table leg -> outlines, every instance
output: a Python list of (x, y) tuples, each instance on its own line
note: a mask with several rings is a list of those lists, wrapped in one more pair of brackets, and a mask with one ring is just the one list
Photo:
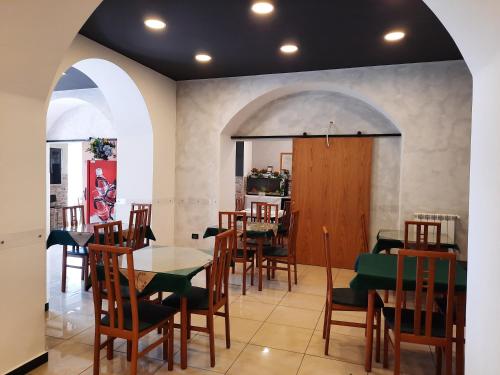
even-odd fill
[(258, 263), (259, 281), (258, 290), (262, 292), (262, 282), (263, 284), (262, 277), (262, 263), (263, 249), (263, 245), (264, 239), (262, 238), (257, 238), (257, 259)]
[(368, 294), (368, 303), (366, 319), (366, 332), (365, 355), (365, 371), (371, 372), (372, 366), (373, 339), (373, 330), (375, 307), (374, 309), (375, 301), (375, 296), (376, 290), (370, 290)]
[(456, 298), (456, 341), (456, 375), (464, 375), (464, 352), (465, 332), (464, 334), (465, 326), (465, 315), (466, 293), (457, 293)]
[(181, 354), (181, 369), (187, 368), (187, 320), (188, 322), (187, 313), (187, 297), (181, 297), (181, 312), (180, 310), (181, 316), (181, 346), (180, 350)]

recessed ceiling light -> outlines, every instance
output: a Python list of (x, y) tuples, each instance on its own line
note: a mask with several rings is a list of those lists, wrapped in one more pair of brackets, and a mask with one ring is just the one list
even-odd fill
[(405, 33), (401, 31), (394, 31), (387, 33), (384, 37), (385, 40), (391, 42), (398, 41), (404, 38), (405, 37)]
[(212, 57), (210, 55), (203, 53), (195, 55), (195, 59), (199, 62), (201, 62), (206, 63), (212, 60)]
[(273, 4), (269, 2), (265, 1), (258, 1), (253, 4), (251, 8), (252, 11), (257, 14), (264, 15), (273, 12), (274, 8)]
[(155, 19), (151, 18), (145, 20), (144, 23), (148, 28), (156, 30), (160, 30), (165, 28), (166, 27), (166, 23), (163, 21), (159, 19)]
[(292, 44), (285, 44), (280, 47), (280, 50), (284, 53), (289, 54), (294, 53), (298, 51), (298, 47), (296, 45)]

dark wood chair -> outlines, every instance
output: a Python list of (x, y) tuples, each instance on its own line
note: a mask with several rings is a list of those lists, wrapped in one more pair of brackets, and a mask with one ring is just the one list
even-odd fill
[[(81, 269), (81, 278), (84, 282), (85, 287), (87, 290), (89, 285), (88, 278), (89, 273), (88, 256), (88, 251), (86, 247), (76, 246), (72, 246), (69, 250), (67, 245), (63, 245), (62, 262), (62, 271), (61, 290), (64, 294), (66, 290), (67, 268), (72, 268)], [(76, 227), (85, 224), (84, 205), (76, 205), (74, 206), (70, 206), (62, 207), (63, 223), (63, 227)], [(81, 266), (73, 265), (68, 265), (67, 257), (80, 258), (82, 262)]]
[[(288, 271), (288, 290), (291, 291), (291, 268), (293, 265), (294, 273), (294, 283), (297, 284), (297, 272), (296, 249), (296, 240), (298, 231), (299, 213), (298, 211), (293, 211), (290, 218), (289, 235), (289, 239), (286, 247), (276, 246), (265, 246), (263, 249), (263, 256), (261, 262), (266, 261), (267, 275), (269, 280), (271, 276), (271, 272), (274, 276), (276, 270)], [(280, 266), (280, 264), (284, 264), (286, 266)]]
[[(384, 307), (383, 312), (385, 320), (384, 329), (384, 367), (388, 368), (388, 351), (389, 341), (394, 347), (394, 374), (400, 374), (400, 342), (406, 342), (436, 347), (436, 368), (438, 375), (441, 371), (442, 359), (442, 351), (445, 351), (445, 367), (447, 375), (452, 375), (453, 313), (453, 307), (455, 285), (456, 255), (452, 253), (424, 250), (411, 250), (403, 249), (398, 252), (398, 260), (395, 307)], [(448, 307), (445, 316), (438, 312), (434, 312), (436, 263), (440, 259), (448, 262), (448, 286), (446, 294), (446, 303)], [(412, 257), (416, 262), (415, 292), (414, 309), (406, 309), (402, 306), (403, 302), (403, 289), (406, 287), (403, 282), (403, 276), (405, 272), (405, 263)], [(394, 331), (394, 342), (390, 337), (389, 330)], [(422, 301), (424, 301), (425, 309), (422, 308)]]
[[(434, 250), (439, 251), (441, 248), (441, 222), (409, 221), (405, 221), (404, 247), (405, 249), (428, 250)], [(410, 234), (414, 227), (415, 233), (415, 241), (410, 239)], [(434, 231), (435, 241), (433, 242), (430, 241), (430, 236)]]
[(139, 209), (130, 211), (129, 225), (126, 237), (126, 242), (127, 246), (135, 250), (145, 247), (145, 241), (144, 243), (147, 227), (147, 222), (149, 213), (148, 209)]
[[(226, 348), (230, 348), (230, 325), (229, 310), (228, 291), (229, 271), (231, 264), (231, 255), (236, 245), (236, 229), (231, 229), (219, 234), (215, 238), (215, 243), (213, 260), (207, 275), (207, 288), (193, 287), (190, 288), (185, 295), (187, 298), (188, 320), (188, 338), (191, 330), (208, 333), (209, 337), (210, 355), (210, 366), (215, 367), (215, 344), (214, 321), (214, 315), (225, 317)], [(181, 296), (175, 293), (163, 300), (162, 304), (171, 308), (180, 309)], [(207, 326), (203, 327), (191, 326), (191, 314), (197, 314), (206, 316)], [(220, 312), (221, 308), (224, 308), (224, 312)]]
[[(368, 308), (368, 291), (361, 291), (349, 288), (334, 288), (331, 269), (332, 265), (329, 233), (326, 227), (323, 227), (324, 250), (326, 265), (327, 283), (325, 309), (323, 329), (323, 338), (325, 338), (325, 355), (328, 355), (331, 325), (335, 325), (362, 328), (366, 329), (366, 322), (362, 323), (346, 321), (332, 320), (332, 311), (348, 311), (367, 312)], [(378, 294), (375, 295), (375, 317), (376, 321), (374, 328), (376, 331), (376, 361), (380, 362), (380, 342), (381, 320), (381, 310), (384, 306), (382, 300)]]
[[(139, 358), (145, 355), (158, 345), (163, 344), (163, 358), (168, 361), (168, 369), (173, 370), (173, 323), (176, 310), (168, 307), (143, 301), (138, 301), (135, 292), (135, 277), (133, 255), (133, 249), (106, 245), (89, 244), (91, 276), (93, 287), (93, 292), (95, 316), (94, 365), (93, 374), (98, 375), (100, 368), (100, 350), (107, 347), (107, 360), (113, 359), (113, 343), (116, 338), (121, 338), (127, 340), (127, 357), (131, 362), (131, 374), (137, 374), (137, 363)], [(143, 337), (152, 331), (162, 329), (163, 335), (139, 353), (139, 339)], [(127, 261), (126, 269), (122, 269), (126, 274), (129, 299), (125, 299), (122, 293), (120, 262), (119, 256), (125, 257)], [(101, 270), (103, 275), (102, 282), (105, 286), (107, 293), (105, 297), (108, 303), (108, 311), (103, 311), (102, 307), (104, 298), (98, 285), (98, 266)], [(106, 335), (107, 339), (101, 344), (101, 335)]]
[[(227, 212), (219, 212), (219, 232), (222, 232), (224, 228), (227, 229), (236, 229), (239, 245), (234, 250), (232, 255), (233, 259), (233, 264), (232, 268), (234, 274), (235, 264), (238, 263), (242, 263), (242, 294), (246, 295), (247, 273), (250, 272), (250, 281), (251, 285), (254, 285), (255, 255), (255, 250), (248, 248), (246, 235), (247, 227), (247, 216), (245, 212)], [(242, 224), (238, 228), (238, 223)]]
[(252, 201), (251, 204), (250, 219), (252, 222), (259, 221), (256, 219), (261, 218), (262, 218), (262, 214), (263, 208), (266, 204), (266, 202), (260, 202)]
[(279, 221), (279, 227), (278, 232), (277, 243), (283, 246), (284, 244), (284, 240), (288, 235), (288, 231), (290, 222), (291, 210), (291, 202), (292, 201), (288, 200), (284, 202), (284, 208), (283, 215)]
[[(131, 211), (146, 209), (148, 210), (147, 217), (146, 225), (151, 228), (152, 208), (152, 204), (150, 203), (132, 203), (131, 206)], [(149, 246), (151, 240), (147, 239), (145, 241), (146, 246)]]
[(235, 211), (243, 211), (245, 208), (245, 201), (244, 197), (237, 197), (235, 200)]

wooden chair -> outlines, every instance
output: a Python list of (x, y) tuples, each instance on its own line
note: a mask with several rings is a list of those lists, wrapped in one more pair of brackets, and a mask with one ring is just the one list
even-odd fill
[(279, 221), (280, 225), (278, 232), (278, 234), (277, 243), (283, 246), (284, 244), (284, 238), (288, 236), (288, 231), (290, 222), (291, 208), (291, 202), (292, 201), (288, 200), (284, 202), (284, 210), (283, 215)]
[(251, 203), (251, 207), (250, 220), (253, 222), (257, 221), (258, 214), (260, 219), (262, 215), (258, 212), (262, 213), (263, 208), (266, 203), (264, 202), (260, 202), (252, 201)]
[[(250, 272), (250, 279), (251, 285), (254, 285), (255, 254), (255, 250), (248, 249), (246, 236), (247, 226), (247, 216), (245, 212), (219, 212), (219, 232), (222, 232), (223, 228), (230, 229), (236, 229), (238, 238), (240, 239), (241, 249), (238, 245), (234, 250), (232, 255), (233, 259), (233, 274), (236, 263), (242, 263), (242, 294), (246, 295), (246, 288), (247, 272)], [(241, 228), (237, 226), (238, 220), (241, 224)]]
[[(267, 274), (268, 280), (272, 271), (273, 277), (276, 270), (288, 271), (288, 290), (291, 291), (291, 270), (292, 264), (294, 269), (294, 283), (297, 284), (297, 272), (296, 249), (296, 241), (298, 230), (299, 211), (293, 211), (290, 218), (289, 235), (289, 240), (286, 247), (269, 246), (263, 247), (263, 256), (261, 262), (266, 261)], [(279, 264), (284, 264), (287, 266), (279, 266)]]
[(147, 228), (148, 213), (148, 209), (139, 209), (130, 211), (129, 224), (126, 241), (127, 246), (135, 250), (145, 247), (145, 236)]
[(244, 197), (237, 197), (235, 200), (235, 211), (243, 211), (245, 208), (245, 202)]
[[(410, 221), (405, 221), (404, 247), (405, 249), (428, 250), (435, 250), (439, 251), (441, 248), (441, 223), (439, 222)], [(415, 227), (415, 241), (410, 241), (410, 232), (413, 227)], [(430, 233), (434, 231), (435, 233), (435, 242), (429, 242)]]
[[(453, 312), (453, 307), (455, 285), (456, 255), (452, 253), (423, 250), (411, 250), (403, 249), (398, 252), (398, 261), (396, 291), (396, 301), (395, 308), (384, 307), (383, 312), (385, 318), (384, 331), (384, 367), (388, 368), (388, 345), (390, 341), (393, 346), (395, 359), (394, 368), (394, 374), (400, 374), (400, 342), (406, 342), (424, 345), (431, 345), (436, 347), (436, 359), (437, 373), (441, 372), (442, 349), (445, 353), (445, 366), (447, 375), (452, 375)], [(448, 262), (448, 285), (446, 299), (448, 308), (445, 316), (434, 311), (436, 263), (440, 259)], [(405, 263), (412, 258), (416, 263), (415, 300), (415, 310), (402, 308), (404, 283), (403, 279)], [(394, 331), (394, 341), (390, 339), (389, 330)], [(423, 299), (425, 303), (425, 309), (421, 309)]]
[[(325, 355), (328, 355), (331, 325), (336, 325), (363, 328), (366, 330), (367, 324), (347, 321), (332, 320), (332, 311), (348, 311), (367, 312), (368, 308), (368, 291), (361, 291), (349, 288), (334, 288), (331, 268), (332, 266), (329, 234), (327, 228), (323, 226), (324, 251), (326, 263), (327, 281), (326, 297), (323, 330), (323, 338), (325, 338)], [(378, 294), (376, 294), (375, 305), (375, 315), (376, 323), (374, 327), (376, 331), (376, 361), (380, 362), (380, 341), (381, 319), (381, 310), (384, 306), (382, 300)]]
[[(150, 203), (132, 203), (131, 206), (131, 211), (139, 210), (142, 209), (146, 209), (148, 210), (147, 217), (146, 225), (151, 228), (152, 208), (152, 204)], [(151, 240), (147, 239), (146, 240), (146, 246), (149, 246)]]
[[(188, 320), (188, 338), (191, 330), (208, 333), (209, 337), (210, 355), (210, 366), (215, 367), (215, 344), (214, 321), (214, 315), (223, 316), (225, 320), (226, 347), (230, 349), (230, 331), (229, 308), (228, 293), (229, 271), (231, 264), (231, 255), (236, 245), (236, 229), (231, 229), (217, 235), (215, 239), (215, 243), (213, 259), (207, 278), (207, 288), (191, 287), (185, 295), (187, 298)], [(180, 309), (181, 296), (175, 293), (163, 300), (162, 304), (176, 309)], [(207, 326), (203, 327), (191, 326), (191, 314), (197, 314), (206, 316)], [(224, 312), (218, 311), (224, 307)]]
[[(135, 277), (133, 255), (133, 249), (106, 245), (89, 244), (91, 276), (93, 287), (95, 318), (94, 361), (94, 375), (98, 375), (100, 368), (100, 349), (107, 347), (107, 360), (113, 359), (113, 343), (116, 338), (121, 338), (127, 340), (127, 358), (131, 360), (131, 374), (137, 374), (137, 363), (139, 358), (145, 355), (158, 345), (163, 344), (163, 358), (168, 361), (168, 369), (173, 370), (173, 323), (176, 310), (168, 307), (138, 300), (135, 293)], [(139, 339), (158, 328), (162, 329), (163, 335), (140, 352), (138, 351)], [(126, 257), (127, 263), (125, 273), (128, 280), (128, 299), (124, 299), (122, 292), (120, 265), (119, 256)], [(104, 275), (102, 281), (106, 286), (108, 306), (108, 312), (103, 312), (102, 307), (104, 298), (98, 285), (98, 266)], [(101, 344), (101, 335), (107, 335), (107, 340)]]
[[(88, 278), (89, 272), (88, 255), (88, 251), (85, 247), (73, 246), (69, 251), (67, 245), (63, 245), (62, 262), (62, 272), (61, 291), (65, 294), (66, 288), (67, 268), (74, 268), (81, 269), (81, 278), (84, 282), (85, 287), (87, 290), (89, 285)], [(77, 227), (85, 223), (84, 214), (84, 205), (76, 205), (74, 206), (67, 206), (62, 208), (63, 222), (63, 227)], [(68, 257), (79, 258), (82, 260), (81, 266), (69, 265), (67, 261)]]

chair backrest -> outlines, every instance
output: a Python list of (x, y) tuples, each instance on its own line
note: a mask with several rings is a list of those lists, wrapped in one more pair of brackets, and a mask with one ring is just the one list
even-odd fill
[(369, 244), (367, 227), (366, 218), (364, 214), (362, 214), (360, 220), (361, 221), (362, 247), (361, 252), (364, 253), (368, 253), (369, 251)]
[[(108, 302), (107, 314), (109, 318), (109, 327), (125, 331), (125, 316), (124, 305), (129, 302), (132, 321), (132, 331), (139, 332), (138, 309), (135, 282), (135, 278), (133, 258), (133, 249), (126, 247), (118, 247), (109, 245), (89, 244), (89, 256), (94, 303), (96, 325), (101, 325), (101, 316), (104, 312), (102, 309), (102, 303), (105, 298)], [(122, 294), (123, 290), (120, 281), (121, 276), (119, 255), (126, 257), (127, 263), (127, 267), (124, 271), (128, 280), (129, 296), (126, 300)], [(99, 283), (104, 284), (105, 296)]]
[[(251, 208), (250, 217), (251, 221), (258, 221), (257, 218), (260, 217), (261, 217), (263, 207), (266, 203), (265, 202), (253, 201), (251, 203)], [(260, 215), (259, 213), (260, 211)]]
[(236, 229), (231, 229), (219, 234), (215, 238), (215, 242), (213, 259), (210, 271), (209, 281), (207, 286), (209, 293), (209, 304), (215, 305), (218, 304), (223, 303), (228, 296), (229, 273), (230, 265), (231, 267), (232, 254), (236, 245)]
[[(434, 304), (436, 294), (435, 289), (436, 265), (437, 261), (443, 261), (447, 262), (448, 285), (447, 290), (447, 307), (445, 320), (446, 334), (446, 338), (451, 338), (453, 333), (453, 309), (455, 284), (456, 262), (456, 255), (453, 253), (424, 250), (414, 250), (402, 249), (398, 251), (397, 268), (396, 296), (395, 309), (395, 334), (400, 335), (402, 306), (404, 299), (403, 295), (405, 286), (403, 278), (405, 274), (405, 266), (408, 261), (416, 261), (415, 301), (413, 333), (408, 335), (412, 338), (417, 338), (422, 343), (432, 344), (434, 338), (432, 333)], [(425, 309), (422, 309), (422, 301), (424, 301)]]
[(241, 211), (245, 209), (245, 201), (244, 197), (237, 197), (235, 200), (235, 210), (237, 211)]
[(324, 225), (322, 228), (323, 233), (324, 251), (325, 259), (325, 263), (327, 275), (327, 298), (331, 298), (331, 293), (333, 286), (333, 282), (332, 271), (331, 269), (332, 265), (330, 247), (330, 238), (329, 233), (326, 227)]
[(284, 202), (284, 210), (283, 215), (281, 219), (281, 223), (283, 227), (288, 229), (290, 221), (291, 209), (291, 201), (289, 200), (285, 201)]
[[(431, 249), (434, 250), (439, 250), (441, 242), (441, 222), (409, 221), (405, 221), (405, 226), (404, 245), (405, 249), (427, 250)], [(431, 233), (435, 233), (435, 241), (430, 243), (429, 238)], [(410, 237), (410, 233), (411, 235), (413, 229), (415, 229), (415, 242)]]
[(135, 250), (145, 247), (144, 241), (147, 228), (147, 221), (148, 209), (130, 210), (129, 224), (126, 242), (127, 246)]
[(122, 226), (122, 222), (120, 221), (107, 222), (109, 223), (98, 224), (94, 225), (94, 243), (97, 244), (112, 245), (124, 246), (124, 242)]
[(149, 226), (151, 225), (152, 209), (152, 204), (150, 203), (132, 203), (131, 206), (131, 211), (139, 210), (143, 209), (147, 209), (148, 210), (147, 217), (147, 225)]
[[(236, 211), (220, 211), (219, 214), (219, 224), (218, 222), (219, 233), (223, 233), (223, 231), (231, 229), (236, 229), (235, 236), (236, 234), (236, 240), (232, 255), (234, 257), (236, 257), (237, 246), (238, 238), (241, 239), (241, 245), (246, 258), (247, 243), (246, 239), (247, 231), (247, 216), (246, 212)], [(238, 225), (239, 222), (242, 225)]]
[(67, 206), (62, 208), (63, 218), (63, 227), (70, 227), (68, 226), (75, 227), (81, 225), (85, 223), (84, 214), (84, 205), (76, 205), (74, 206)]
[(290, 221), (288, 233), (288, 256), (293, 259), (296, 255), (296, 247), (297, 237), (299, 226), (299, 211), (293, 211), (290, 217)]

